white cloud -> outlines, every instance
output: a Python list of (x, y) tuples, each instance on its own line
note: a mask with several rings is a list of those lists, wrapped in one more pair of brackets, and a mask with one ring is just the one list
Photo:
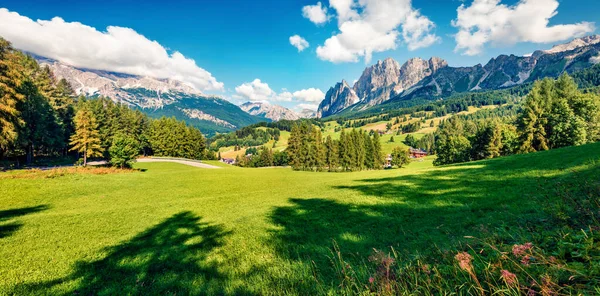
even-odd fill
[(292, 101), (292, 94), (288, 92), (283, 92), (280, 94), (278, 94), (271, 89), (267, 83), (263, 83), (260, 79), (255, 79), (254, 81), (240, 85), (235, 88), (236, 93), (240, 96), (250, 101)]
[(328, 18), (327, 13), (327, 8), (323, 6), (321, 2), (319, 2), (315, 5), (308, 5), (303, 7), (302, 10), (303, 17), (307, 18), (308, 19), (315, 24), (319, 25), (324, 23), (327, 22)]
[(460, 30), (455, 36), (457, 44), (455, 51), (468, 55), (476, 55), (482, 53), (485, 45), (489, 43), (496, 44), (511, 45), (521, 42), (546, 43), (561, 41), (582, 36), (595, 30), (595, 23), (585, 22), (570, 24), (549, 26), (550, 19), (556, 15), (559, 4), (558, 0), (520, 0), (516, 5), (510, 6), (502, 4), (500, 0), (474, 0), (472, 4), (468, 7), (463, 4), (457, 9), (457, 19), (451, 23)]
[(287, 91), (284, 91), (279, 94), (272, 90), (267, 83), (263, 83), (260, 79), (255, 79), (254, 81), (245, 83), (236, 87), (235, 90), (237, 94), (232, 97), (239, 99), (243, 98), (252, 101), (283, 101), (288, 102), (292, 101), (293, 94)]
[(170, 78), (188, 83), (200, 90), (223, 90), (223, 83), (219, 82), (207, 71), (197, 66), (194, 60), (187, 58), (178, 52), (168, 53), (164, 46), (155, 41), (150, 40), (129, 28), (109, 26), (104, 33), (92, 27), (76, 22), (67, 22), (57, 16), (51, 20), (34, 20), (0, 7), (0, 35), (13, 43), (16, 48), (42, 56), (58, 60), (76, 67), (110, 71), (159, 78)]
[(293, 92), (293, 93), (284, 89), (279, 93), (272, 90), (267, 83), (263, 82), (259, 79), (256, 79), (251, 82), (243, 83), (235, 88), (236, 94), (232, 96), (233, 99), (240, 100), (246, 100), (256, 102), (258, 101), (263, 102), (272, 102), (276, 101), (281, 102), (287, 102), (298, 101), (312, 103), (321, 101), (326, 96), (321, 90), (313, 88), (305, 89)]
[(314, 104), (306, 104), (302, 103), (304, 104), (298, 104), (295, 108), (296, 110), (301, 111), (306, 109), (310, 110), (315, 111), (318, 109), (318, 105)]
[(294, 98), (300, 101), (309, 102), (318, 102), (322, 101), (325, 97), (325, 93), (323, 93), (320, 89), (312, 88), (308, 88), (310, 89), (306, 89), (294, 92), (293, 95)]
[(407, 44), (409, 51), (433, 45), (441, 40), (433, 32), (435, 24), (412, 7), (412, 0), (330, 0), (330, 4), (336, 12), (340, 32), (326, 40), (324, 44), (317, 48), (317, 54), (320, 59), (336, 63), (345, 62), (356, 62), (363, 56), (366, 63), (370, 62), (373, 53), (396, 49), (400, 38)]
[(309, 44), (305, 39), (298, 35), (294, 35), (289, 38), (289, 41), (291, 45), (297, 48), (299, 52), (300, 52), (309, 47)]

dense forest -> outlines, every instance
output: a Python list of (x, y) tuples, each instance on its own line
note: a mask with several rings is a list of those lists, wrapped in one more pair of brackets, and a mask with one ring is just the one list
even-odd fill
[(52, 159), (80, 157), (84, 165), (91, 156), (111, 160), (112, 164), (122, 167), (130, 165), (132, 160), (139, 155), (148, 155), (182, 157), (198, 159), (216, 157), (211, 153), (206, 151), (205, 139), (199, 130), (171, 118), (151, 119), (139, 111), (132, 110), (127, 106), (115, 103), (108, 98), (87, 99), (82, 96), (77, 97), (68, 82), (63, 79), (57, 81), (48, 67), (41, 67), (34, 58), (12, 48), (10, 43), (0, 38), (0, 159), (5, 165), (37, 164), (37, 158)]
[[(296, 170), (315, 171), (357, 171), (367, 169), (383, 169), (384, 156), (382, 152), (381, 145), (378, 132), (371, 135), (363, 130), (352, 129), (349, 133), (342, 129), (339, 140), (333, 140), (330, 135), (323, 139), (320, 127), (311, 125), (305, 121), (300, 124), (293, 127), (291, 133), (287, 150), (292, 168)], [(405, 154), (408, 156), (408, 150)], [(404, 165), (401, 162), (399, 166)]]
[(442, 124), (435, 135), (435, 151), (437, 155), (435, 164), (440, 165), (492, 158), (519, 153), (526, 153), (585, 144), (600, 141), (600, 96), (590, 92), (584, 92), (579, 89), (576, 80), (565, 73), (556, 80), (548, 78), (536, 82), (520, 107), (509, 105), (493, 110), (487, 110), (465, 116), (454, 116)]

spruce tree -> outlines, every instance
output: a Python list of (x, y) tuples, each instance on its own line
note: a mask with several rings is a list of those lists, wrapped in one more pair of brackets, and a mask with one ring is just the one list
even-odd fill
[(326, 153), (326, 157), (325, 160), (329, 171), (332, 172), (337, 170), (339, 162), (338, 163), (339, 158), (338, 149), (338, 143), (335, 142), (337, 141), (332, 140), (331, 136), (328, 135), (325, 142)]
[(374, 168), (377, 169), (381, 169), (383, 168), (384, 156), (382, 150), (379, 133), (375, 133), (372, 140), (373, 146), (373, 152)]
[(101, 144), (100, 136), (98, 130), (97, 131), (98, 125), (96, 119), (92, 113), (87, 107), (84, 107), (77, 111), (74, 119), (75, 125), (75, 134), (72, 135), (70, 139), (71, 151), (77, 151), (83, 153), (84, 165), (86, 167), (88, 157), (102, 156), (103, 149), (100, 144)]
[(24, 96), (17, 91), (22, 79), (22, 75), (15, 65), (16, 60), (15, 51), (9, 42), (0, 37), (0, 157), (3, 150), (5, 150), (17, 139), (17, 129), (24, 122), (20, 118), (17, 108), (17, 104), (24, 99)]

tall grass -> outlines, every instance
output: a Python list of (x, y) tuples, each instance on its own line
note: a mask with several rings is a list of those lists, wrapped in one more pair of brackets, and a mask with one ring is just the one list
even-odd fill
[[(446, 295), (450, 294), (489, 295), (600, 295), (600, 195), (600, 182), (596, 180), (585, 180), (581, 182), (567, 184), (555, 183), (553, 193), (560, 198), (545, 198), (539, 201), (547, 218), (527, 222), (521, 229), (506, 229), (498, 228), (494, 235), (480, 238), (467, 237), (470, 242), (452, 251), (440, 249), (426, 256), (415, 254), (402, 254), (391, 248), (387, 250), (373, 250), (372, 255), (360, 265), (353, 266), (343, 258), (342, 253), (335, 242), (331, 250), (331, 263), (339, 281), (336, 289), (323, 293), (349, 295)], [(532, 237), (532, 233), (536, 234), (536, 241), (522, 241), (523, 237)]]

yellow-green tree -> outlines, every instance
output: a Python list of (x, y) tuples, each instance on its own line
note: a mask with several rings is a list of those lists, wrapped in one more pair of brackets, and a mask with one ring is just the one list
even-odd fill
[(16, 140), (18, 128), (24, 122), (19, 118), (19, 113), (16, 105), (25, 98), (21, 95), (17, 90), (21, 83), (21, 76), (15, 64), (15, 53), (10, 43), (0, 37), (0, 152), (5, 149)]
[(72, 147), (69, 151), (77, 151), (83, 153), (84, 166), (87, 165), (87, 157), (102, 157), (103, 149), (101, 146), (101, 141), (96, 120), (92, 112), (84, 105), (76, 114), (74, 119), (75, 125), (75, 133), (70, 138), (70, 144)]

